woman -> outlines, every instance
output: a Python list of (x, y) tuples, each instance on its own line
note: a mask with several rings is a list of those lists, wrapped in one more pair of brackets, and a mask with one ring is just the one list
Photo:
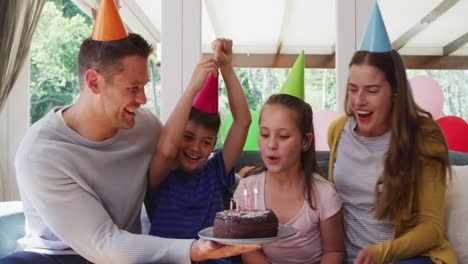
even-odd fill
[(428, 112), (417, 106), (413, 99), (402, 61), (398, 53), (393, 50), (386, 52), (357, 51), (351, 60), (345, 105), (346, 115), (333, 122), (329, 129), (329, 144), (331, 151), (329, 175), (343, 201), (343, 212), (345, 233), (346, 263), (457, 263), (457, 259), (445, 236), (444, 225), (444, 214), (446, 175), (450, 165), (447, 147), (443, 134)]

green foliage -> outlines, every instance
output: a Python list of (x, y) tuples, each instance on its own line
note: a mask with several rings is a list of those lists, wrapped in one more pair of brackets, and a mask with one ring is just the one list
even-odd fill
[[(235, 71), (244, 89), (250, 109), (257, 112), (260, 112), (262, 105), (270, 95), (278, 92), (283, 84), (286, 80), (289, 74), (290, 69), (266, 68), (236, 68)], [(336, 109), (335, 80), (335, 69), (305, 69), (304, 75), (305, 81), (305, 99), (312, 107), (314, 111), (325, 109)], [(221, 80), (220, 87), (219, 111), (221, 115), (221, 120), (228, 118), (230, 112), (227, 98), (225, 82)], [(222, 138), (218, 136), (217, 148), (222, 147)]]
[[(235, 71), (245, 91), (250, 108), (255, 111), (260, 111), (262, 104), (270, 95), (278, 92), (288, 76), (290, 69), (250, 68), (236, 68)], [(313, 106), (314, 111), (326, 108), (329, 109), (336, 109), (335, 80), (335, 69), (305, 69), (305, 100)], [(223, 119), (229, 112), (229, 105), (227, 100), (226, 87), (223, 81), (220, 82), (220, 112)]]
[(58, 10), (61, 10), (62, 12), (63, 17), (69, 18), (73, 18), (75, 16), (79, 14), (83, 16), (85, 20), (86, 24), (90, 25), (93, 23), (92, 22), (91, 18), (83, 14), (81, 10), (70, 0), (49, 0), (49, 1), (54, 3)]
[(71, 1), (59, 0), (48, 1), (45, 5), (31, 45), (31, 80), (30, 95), (31, 105), (30, 112), (32, 124), (38, 120), (54, 106), (71, 104), (77, 96), (79, 92), (78, 79), (76, 71), (76, 62), (79, 48), (83, 40), (91, 35), (92, 24), (89, 18), (82, 14)]

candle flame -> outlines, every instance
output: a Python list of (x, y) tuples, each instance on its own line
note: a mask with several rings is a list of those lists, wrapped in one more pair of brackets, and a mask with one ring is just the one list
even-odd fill
[(257, 188), (255, 186), (254, 191), (254, 193), (257, 194), (258, 192)]
[(244, 196), (247, 196), (247, 189), (245, 187), (244, 192)]

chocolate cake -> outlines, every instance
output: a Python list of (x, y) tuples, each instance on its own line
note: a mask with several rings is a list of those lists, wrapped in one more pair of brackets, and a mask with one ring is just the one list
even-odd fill
[(227, 210), (217, 213), (214, 221), (213, 234), (214, 237), (223, 238), (231, 238), (235, 239), (246, 238), (256, 238), (273, 237), (277, 235), (279, 222), (277, 216), (270, 210), (243, 210)]

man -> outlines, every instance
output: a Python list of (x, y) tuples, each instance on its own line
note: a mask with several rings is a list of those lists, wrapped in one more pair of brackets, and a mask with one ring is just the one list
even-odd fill
[[(114, 28), (106, 33), (96, 25), (92, 38), (85, 40), (81, 46), (78, 58), (78, 72), (80, 84), (80, 94), (76, 103), (66, 107), (56, 107), (30, 128), (20, 145), (15, 160), (19, 188), (24, 205), (26, 221), (26, 236), (17, 242), (23, 250), (6, 257), (0, 263), (86, 263), (90, 261), (96, 263), (189, 263), (193, 261), (237, 255), (243, 252), (258, 249), (258, 246), (221, 246), (210, 241), (166, 239), (141, 234), (140, 211), (146, 189), (148, 167), (156, 148), (161, 128), (160, 122), (148, 111), (140, 108), (146, 101), (144, 86), (148, 81), (148, 57), (153, 48), (139, 35), (126, 33), (122, 23), (119, 31)], [(118, 15), (113, 0), (102, 0), (101, 10), (110, 7)]]

